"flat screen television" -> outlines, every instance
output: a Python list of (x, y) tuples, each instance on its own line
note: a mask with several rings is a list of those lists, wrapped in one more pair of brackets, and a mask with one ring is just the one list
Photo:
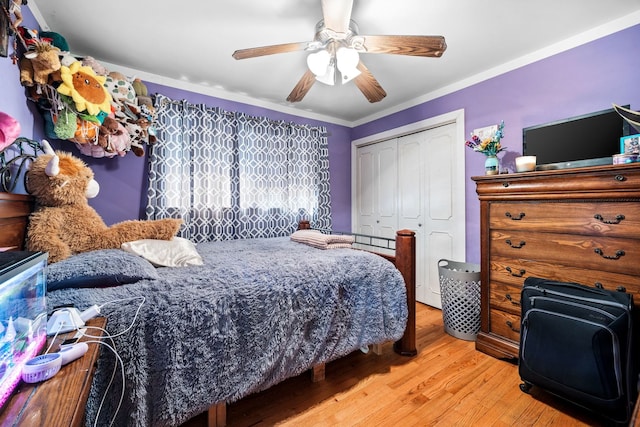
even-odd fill
[(612, 155), (620, 153), (620, 137), (630, 135), (629, 124), (612, 108), (583, 115), (529, 127), (523, 128), (523, 155), (535, 155), (537, 159), (537, 169), (541, 170), (569, 168), (609, 164), (613, 163)]
[(47, 264), (47, 254), (42, 252), (11, 251), (13, 252), (0, 252), (0, 408), (3, 408), (21, 379), (22, 369), (26, 362), (37, 355), (43, 347), (46, 341), (46, 325), (47, 321), (46, 302), (46, 285), (45, 268)]

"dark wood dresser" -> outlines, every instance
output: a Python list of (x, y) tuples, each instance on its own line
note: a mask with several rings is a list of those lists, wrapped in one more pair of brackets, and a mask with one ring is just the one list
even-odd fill
[(640, 202), (640, 163), (621, 165), (612, 165), (583, 168), (473, 177), (480, 202), (481, 278), (481, 328), (476, 341), (476, 349), (496, 357), (509, 359), (518, 357), (520, 323), (520, 292), (525, 278), (531, 276), (579, 283), (591, 286), (600, 284), (606, 289), (614, 290), (622, 287), (633, 294), (636, 306), (640, 305)]

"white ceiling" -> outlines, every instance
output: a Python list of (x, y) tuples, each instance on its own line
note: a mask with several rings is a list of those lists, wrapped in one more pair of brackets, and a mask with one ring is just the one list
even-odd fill
[(73, 0), (29, 0), (29, 6), (43, 28), (60, 33), (67, 40), (74, 55), (95, 57), (109, 69), (140, 77), (146, 80), (299, 115), (347, 125), (356, 125), (432, 98), (490, 76), (640, 22), (640, 0), (355, 0), (352, 16), (359, 26), (360, 34), (443, 35), (449, 48), (440, 59), (380, 54), (364, 54), (360, 57), (386, 91), (388, 96), (379, 103), (370, 104), (352, 82), (343, 86), (327, 86), (317, 81), (302, 101), (291, 105), (285, 99), (306, 70), (306, 53), (294, 52), (236, 61), (231, 55), (235, 49), (313, 40), (315, 26), (322, 16), (320, 0), (113, 0), (107, 3)]

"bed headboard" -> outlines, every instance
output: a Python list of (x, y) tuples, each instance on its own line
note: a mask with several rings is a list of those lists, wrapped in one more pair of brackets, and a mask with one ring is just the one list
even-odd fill
[(23, 250), (25, 241), (28, 218), (33, 208), (34, 203), (32, 197), (28, 195), (16, 194), (0, 192), (0, 251), (11, 250)]

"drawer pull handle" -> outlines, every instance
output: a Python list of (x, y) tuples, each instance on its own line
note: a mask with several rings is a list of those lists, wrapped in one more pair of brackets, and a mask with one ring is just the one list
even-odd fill
[(604, 219), (602, 215), (598, 214), (594, 214), (594, 218), (601, 222), (605, 224), (619, 224), (623, 219), (624, 221), (625, 217), (623, 214), (619, 214), (615, 216), (615, 219), (608, 220)]
[(512, 241), (509, 239), (508, 238), (505, 242), (510, 246), (517, 249), (521, 248), (525, 245), (525, 241), (520, 241), (519, 244), (512, 244)]
[(506, 321), (506, 325), (513, 331), (517, 333), (520, 333), (520, 330), (513, 327), (513, 323), (510, 321)]
[(615, 180), (621, 182), (627, 180), (625, 179), (627, 178), (622, 175), (616, 175), (615, 178)]
[(604, 254), (603, 250), (599, 248), (595, 248), (594, 251), (597, 254), (606, 259), (615, 260), (619, 259), (620, 258), (625, 255), (625, 251), (623, 250), (617, 250), (615, 254), (616, 255), (604, 255)]
[(506, 182), (506, 181), (502, 183), (503, 187), (509, 187), (510, 183), (509, 185), (509, 182)]
[(512, 296), (510, 294), (506, 294), (505, 297), (508, 301), (510, 301), (513, 305), (520, 306), (520, 303), (517, 301), (513, 300)]
[(512, 215), (510, 212), (506, 212), (505, 215), (507, 217), (511, 219), (512, 220), (521, 220), (525, 215), (524, 211), (516, 215)]
[(513, 277), (523, 277), (526, 272), (524, 269), (520, 269), (518, 272), (514, 272), (511, 268), (512, 267), (507, 266), (506, 269)]

